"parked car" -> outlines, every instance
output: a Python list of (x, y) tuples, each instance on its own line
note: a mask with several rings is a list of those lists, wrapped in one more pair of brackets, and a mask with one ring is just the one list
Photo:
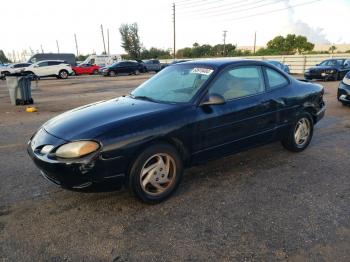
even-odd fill
[(318, 64), (314, 67), (313, 67), (306, 69), (304, 75), (305, 79), (310, 80), (314, 79), (331, 80), (341, 80), (350, 70), (350, 60), (346, 59), (338, 58), (340, 59), (332, 59), (326, 60)]
[(350, 72), (347, 73), (347, 74), (340, 83), (338, 89), (337, 95), (338, 101), (339, 101), (344, 105), (350, 105)]
[(175, 60), (170, 63), (162, 63), (161, 65), (161, 69), (163, 69), (170, 65), (181, 63), (190, 61), (192, 60), (187, 59), (184, 59), (180, 60)]
[(10, 74), (17, 73), (21, 72), (24, 68), (29, 66), (32, 64), (28, 63), (15, 63), (13, 64), (8, 65), (5, 67), (0, 67), (0, 77), (1, 79), (5, 79), (6, 76)]
[(263, 60), (266, 62), (277, 67), (288, 74), (290, 74), (290, 70), (289, 66), (282, 63), (278, 61), (274, 60)]
[(84, 63), (77, 66), (72, 67), (72, 69), (76, 76), (77, 75), (87, 74), (92, 75), (97, 75), (99, 72), (100, 67), (96, 65), (88, 64), (84, 64)]
[(145, 60), (144, 63), (146, 67), (147, 71), (153, 71), (157, 73), (158, 72), (162, 69), (161, 66), (160, 61), (156, 59), (152, 59), (148, 60)]
[(76, 58), (75, 54), (71, 53), (38, 53), (34, 55), (28, 60), (28, 63), (38, 63), (36, 62), (51, 60), (56, 61), (61, 60), (59, 61), (64, 61), (72, 66), (75, 66), (76, 64)]
[(23, 69), (25, 73), (39, 77), (47, 77), (54, 76), (61, 79), (65, 79), (74, 72), (73, 71), (71, 67), (71, 66), (64, 61), (58, 60), (45, 60), (33, 64)]
[(147, 69), (145, 64), (143, 60), (137, 59), (134, 60), (140, 65), (140, 72), (143, 73), (147, 72)]
[(205, 60), (177, 64), (166, 68), (132, 91), (130, 95), (99, 102), (71, 110), (48, 121), (28, 141), (28, 152), (44, 177), (68, 189), (86, 187), (94, 183), (105, 181), (113, 183), (124, 181), (139, 199), (148, 203), (157, 203), (169, 197), (179, 185), (184, 168), (213, 159), (279, 140), (286, 149), (295, 152), (300, 152), (307, 148), (313, 136), (313, 126), (325, 115), (325, 104), (323, 100), (324, 89), (321, 85), (299, 81), (273, 66), (262, 61), (244, 60)]
[(109, 66), (116, 62), (121, 61), (121, 55), (117, 54), (111, 55), (105, 54), (107, 55), (91, 55), (87, 57), (83, 63), (86, 64), (94, 64), (100, 67), (104, 67)]
[(105, 76), (115, 76), (119, 74), (133, 74), (137, 75), (138, 74), (142, 71), (142, 67), (138, 62), (130, 61), (120, 61), (122, 62), (117, 62), (108, 67), (105, 67), (100, 69), (100, 73)]

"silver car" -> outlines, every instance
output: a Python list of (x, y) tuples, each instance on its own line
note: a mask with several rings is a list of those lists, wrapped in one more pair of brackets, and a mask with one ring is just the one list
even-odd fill
[(159, 60), (153, 59), (149, 59), (151, 60), (145, 60), (143, 61), (145, 66), (146, 66), (147, 71), (151, 71), (158, 72), (161, 70), (161, 65)]

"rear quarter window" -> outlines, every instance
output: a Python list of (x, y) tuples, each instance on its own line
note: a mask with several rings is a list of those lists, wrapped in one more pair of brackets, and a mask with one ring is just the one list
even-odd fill
[(265, 68), (265, 70), (267, 78), (268, 85), (268, 89), (271, 90), (286, 86), (290, 83), (289, 82), (283, 75), (278, 72), (274, 70), (269, 68)]

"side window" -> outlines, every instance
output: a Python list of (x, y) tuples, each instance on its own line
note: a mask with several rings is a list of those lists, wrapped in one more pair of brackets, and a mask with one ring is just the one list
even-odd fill
[(12, 67), (14, 68), (19, 68), (23, 67), (22, 64), (17, 64)]
[(239, 98), (253, 95), (261, 93), (265, 91), (264, 80), (261, 67), (259, 66), (245, 66), (241, 67), (237, 67), (232, 69), (228, 69), (219, 76), (212, 85), (209, 90), (209, 94), (218, 94), (222, 96), (227, 100)]
[(60, 62), (54, 61), (49, 61), (48, 64), (50, 66), (58, 65)]
[(40, 67), (48, 66), (48, 62), (42, 62), (37, 65)]
[(285, 77), (278, 72), (274, 70), (269, 68), (265, 68), (267, 77), (268, 85), (270, 90), (274, 89), (288, 85), (289, 82), (288, 81)]

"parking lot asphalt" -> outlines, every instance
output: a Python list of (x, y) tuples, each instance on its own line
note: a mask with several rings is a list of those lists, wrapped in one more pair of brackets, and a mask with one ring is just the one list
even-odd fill
[(89, 192), (73, 192), (62, 189), (44, 180), (26, 153), (26, 142), (39, 126), (51, 117), (74, 107), (126, 94), (152, 74), (143, 75), (108, 78), (97, 76), (72, 77), (67, 80), (47, 79), (34, 83), (33, 98), (38, 109), (37, 113), (26, 113), (24, 106), (11, 106), (5, 81), (0, 81), (0, 257), (2, 261), (310, 261), (350, 261), (350, 107), (343, 107), (336, 99), (337, 82), (322, 82), (326, 89), (325, 98), (328, 107), (325, 118), (316, 126), (313, 139), (308, 149), (298, 154), (286, 151), (277, 143), (254, 149), (186, 170), (178, 191), (167, 201), (158, 205), (144, 205), (129, 195), (126, 189), (118, 189), (111, 185), (93, 189)]

